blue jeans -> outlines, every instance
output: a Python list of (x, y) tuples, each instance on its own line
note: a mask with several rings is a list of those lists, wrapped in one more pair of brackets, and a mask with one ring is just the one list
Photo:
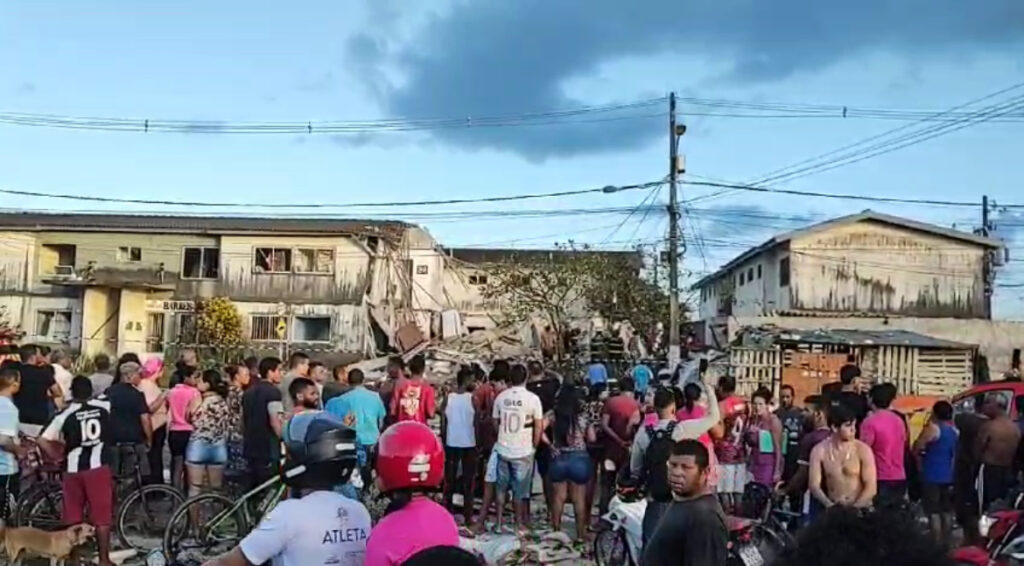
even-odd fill
[(594, 469), (592, 462), (586, 450), (577, 450), (575, 451), (563, 451), (556, 455), (551, 462), (548, 472), (548, 476), (551, 482), (556, 483), (568, 482), (578, 485), (584, 485), (589, 483)]
[(186, 448), (185, 455), (186, 464), (199, 465), (222, 466), (226, 464), (228, 460), (228, 450), (226, 440), (217, 442), (211, 442), (204, 440), (191, 438)]
[(512, 489), (513, 497), (517, 500), (528, 500), (531, 496), (534, 467), (534, 460), (532, 456), (515, 459), (507, 459), (498, 454), (497, 459), (497, 474), (496, 489), (498, 493), (504, 493), (507, 489)]

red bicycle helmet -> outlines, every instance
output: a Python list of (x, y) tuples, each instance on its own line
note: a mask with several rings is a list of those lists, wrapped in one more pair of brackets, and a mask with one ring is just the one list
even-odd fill
[(442, 485), (444, 473), (444, 451), (439, 439), (428, 426), (418, 422), (404, 421), (393, 425), (384, 431), (379, 439), (376, 468), (382, 491), (387, 492), (409, 488), (437, 489)]

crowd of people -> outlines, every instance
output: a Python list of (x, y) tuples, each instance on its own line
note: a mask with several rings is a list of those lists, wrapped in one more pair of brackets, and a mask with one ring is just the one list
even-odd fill
[[(887, 383), (866, 388), (854, 366), (844, 368), (841, 382), (796, 406), (793, 388), (782, 386), (778, 400), (766, 389), (739, 397), (734, 379), (722, 376), (715, 389), (697, 382), (681, 383), (640, 363), (615, 378), (596, 360), (579, 375), (559, 375), (535, 359), (522, 363), (495, 359), (488, 371), (476, 364), (460, 368), (453, 383), (430, 383), (423, 356), (389, 358), (384, 380), (371, 389), (360, 369), (328, 368), (299, 352), (284, 361), (270, 356), (203, 372), (194, 352), (184, 351), (172, 369), (168, 388), (159, 386), (164, 364), (125, 353), (115, 363), (102, 353), (93, 360), (94, 374), (73, 376), (70, 356), (24, 345), (17, 360), (0, 366), (0, 479), (4, 520), (8, 519), (7, 494), (19, 493), (18, 478), (35, 443), (49, 459), (64, 462), (64, 519), (68, 525), (87, 520), (96, 527), (100, 564), (109, 564), (113, 484), (128, 464), (140, 466), (148, 482), (169, 482), (188, 495), (223, 488), (227, 477), (239, 477), (250, 490), (283, 476), (292, 497), (278, 505), (237, 548), (212, 563), (227, 566), (266, 563), (364, 565), (428, 564), (423, 557), (436, 554), (457, 565), (460, 538), (488, 532), (525, 534), (532, 529), (534, 484), (539, 482), (550, 527), (561, 531), (565, 506), (572, 504), (576, 540), (584, 550), (597, 523), (591, 511), (606, 512), (617, 487), (642, 488), (648, 503), (643, 522), (643, 566), (725, 564), (728, 542), (727, 515), (747, 514), (752, 492), (783, 499), (811, 525), (830, 507), (898, 509), (908, 498), (908, 467), (920, 481), (909, 494), (921, 498), (937, 541), (948, 541), (960, 492), (962, 443), (949, 403), (936, 403), (931, 421), (912, 444), (904, 417), (889, 409), (897, 390)], [(987, 418), (977, 423), (976, 455), (984, 482), (975, 510), (1005, 494), (1015, 478), (1014, 460), (1021, 433), (997, 398), (982, 407)], [(383, 518), (374, 526), (359, 493), (375, 482), (391, 502)]]

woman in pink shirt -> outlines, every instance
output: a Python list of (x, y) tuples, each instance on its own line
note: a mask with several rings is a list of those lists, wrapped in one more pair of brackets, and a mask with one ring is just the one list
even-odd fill
[(452, 515), (442, 506), (430, 499), (428, 493), (439, 489), (443, 482), (444, 462), (444, 451), (439, 439), (427, 425), (413, 421), (404, 421), (391, 426), (379, 437), (376, 469), (381, 492), (389, 496), (391, 503), (384, 516), (373, 529), (367, 542), (364, 566), (398, 566), (422, 550), (439, 546), (458, 546), (460, 541), (458, 527)]
[[(707, 416), (707, 409), (698, 403), (703, 393), (701, 387), (696, 383), (688, 383), (683, 390), (683, 398), (676, 415), (677, 421), (681, 422), (700, 419)], [(713, 487), (717, 484), (718, 473), (712, 438), (706, 431), (697, 438), (709, 451), (710, 460), (709, 471), (709, 485)]]
[(168, 437), (168, 444), (172, 458), (171, 469), (171, 480), (173, 485), (180, 490), (184, 491), (184, 462), (186, 450), (193, 428), (189, 416), (189, 407), (202, 396), (196, 386), (196, 382), (200, 374), (199, 368), (192, 366), (179, 366), (173, 378), (177, 383), (167, 394), (167, 402), (169, 410)]

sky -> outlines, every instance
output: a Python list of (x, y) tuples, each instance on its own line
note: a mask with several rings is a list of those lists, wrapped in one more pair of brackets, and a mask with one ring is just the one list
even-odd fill
[[(784, 167), (900, 127), (907, 133), (940, 123), (876, 118), (881, 115), (925, 117), (1024, 82), (1024, 4), (1017, 0), (900, 0), (866, 0), (853, 4), (800, 0), (669, 1), (561, 0), (402, 2), (395, 0), (160, 2), (14, 0), (0, 4), (0, 115), (15, 113), (184, 121), (181, 133), (99, 131), (0, 124), (0, 188), (87, 196), (241, 203), (248, 207), (225, 209), (102, 203), (0, 194), (0, 209), (20, 209), (394, 217), (420, 223), (445, 245), (543, 247), (570, 240), (603, 248), (663, 247), (667, 188), (493, 203), (385, 208), (258, 208), (256, 203), (368, 203), (473, 198), (565, 191), (659, 181), (668, 173), (667, 93), (678, 93), (678, 119), (688, 127), (679, 145), (687, 163), (683, 181), (755, 182)], [(692, 282), (751, 245), (782, 231), (868, 208), (969, 231), (980, 225), (982, 194), (1002, 204), (1024, 204), (1024, 126), (1019, 119), (973, 123), (851, 164), (768, 182), (771, 187), (836, 194), (977, 202), (977, 208), (883, 203), (736, 191), (682, 184), (685, 282)], [(268, 135), (227, 134), (230, 123), (375, 121), (452, 118), (454, 127), (388, 131)], [(997, 275), (996, 316), (1024, 319), (1024, 262), (1010, 261)], [(1014, 259), (1024, 260), (1024, 209), (995, 209), (992, 216)], [(1022, 87), (959, 110), (972, 111), (1024, 95)], [(826, 117), (807, 117), (809, 106), (827, 106)], [(568, 118), (551, 113), (598, 107)], [(465, 127), (497, 116), (501, 125)]]

